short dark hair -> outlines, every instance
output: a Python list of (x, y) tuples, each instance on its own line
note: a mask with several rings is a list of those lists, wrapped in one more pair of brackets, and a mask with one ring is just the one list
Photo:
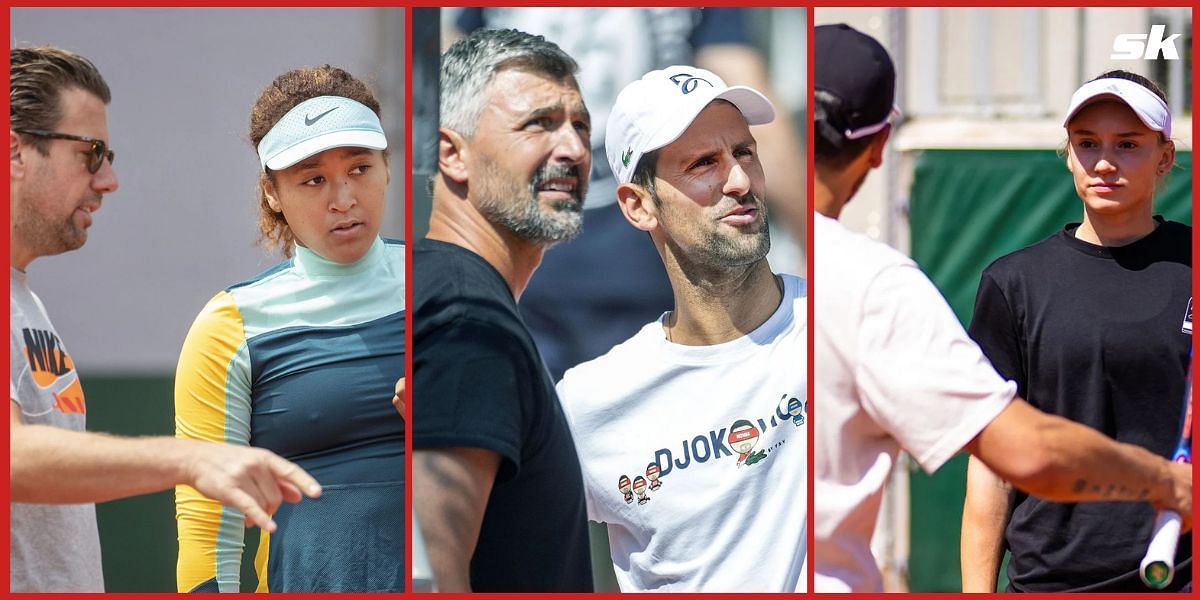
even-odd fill
[[(111, 92), (106, 82), (94, 64), (86, 58), (64, 49), (48, 46), (11, 49), (10, 57), (10, 129), (43, 130), (55, 130), (62, 118), (61, 92), (70, 89), (80, 89), (92, 94), (106, 104), (111, 103)], [(34, 136), (27, 136), (22, 138), (44, 156), (48, 153), (48, 139)]]
[(814, 93), (814, 140), (815, 162), (830, 168), (842, 168), (861, 155), (880, 132), (855, 139), (846, 138), (845, 133), (849, 121), (844, 102), (837, 96), (824, 90), (816, 89)]
[(647, 190), (655, 204), (659, 206), (659, 199), (657, 193), (655, 181), (657, 163), (660, 149), (656, 149), (643, 154), (640, 158), (631, 177), (631, 183), (641, 186)]

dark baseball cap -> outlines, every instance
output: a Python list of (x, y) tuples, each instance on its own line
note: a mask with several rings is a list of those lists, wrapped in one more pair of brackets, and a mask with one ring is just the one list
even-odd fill
[(814, 48), (815, 56), (814, 89), (829, 93), (841, 100), (844, 108), (845, 122), (834, 124), (846, 138), (853, 139), (867, 136), (882, 130), (888, 123), (893, 114), (898, 115), (900, 110), (895, 106), (895, 70), (893, 62), (886, 50), (877, 40), (845, 24), (815, 26)]

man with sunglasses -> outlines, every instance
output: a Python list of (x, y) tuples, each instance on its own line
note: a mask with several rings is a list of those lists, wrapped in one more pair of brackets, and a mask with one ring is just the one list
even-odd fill
[(10, 488), (10, 591), (104, 591), (94, 502), (165, 490), (183, 483), (245, 514), (247, 522), (272, 531), (275, 526), (270, 516), (283, 500), (298, 502), (302, 495), (317, 497), (321, 486), (299, 467), (265, 450), (165, 437), (123, 438), (85, 431), (86, 403), (73, 361), (55, 331), (40, 300), (28, 286), (25, 268), (35, 259), (78, 249), (85, 243), (94, 212), (100, 208), (103, 195), (117, 190), (112, 151), (107, 146), (106, 104), (110, 101), (109, 87), (90, 60), (53, 47), (11, 49), (10, 94)]
[(36, 137), (52, 139), (60, 139), (83, 142), (89, 144), (90, 148), (86, 151), (88, 155), (87, 160), (87, 169), (89, 173), (94, 174), (98, 172), (106, 157), (111, 165), (115, 159), (115, 153), (107, 147), (106, 142), (99, 139), (38, 129), (17, 129), (16, 132)]

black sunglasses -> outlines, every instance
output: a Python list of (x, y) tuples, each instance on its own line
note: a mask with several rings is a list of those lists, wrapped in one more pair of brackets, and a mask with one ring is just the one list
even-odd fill
[(87, 137), (35, 129), (15, 129), (16, 132), (38, 137), (69, 140), (82, 142), (91, 144), (89, 161), (87, 166), (89, 173), (95, 174), (100, 168), (105, 158), (112, 164), (115, 158), (115, 154), (104, 141)]

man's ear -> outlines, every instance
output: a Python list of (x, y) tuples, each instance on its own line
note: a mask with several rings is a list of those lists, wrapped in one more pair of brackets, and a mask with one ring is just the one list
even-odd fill
[(269, 177), (265, 173), (260, 176), (260, 185), (269, 207), (276, 213), (281, 213), (282, 209), (281, 204), (278, 199), (274, 185)]
[(618, 204), (624, 216), (628, 222), (638, 229), (648, 232), (658, 228), (658, 207), (655, 201), (647, 189), (639, 185), (631, 183), (625, 183), (618, 186), (616, 191)]
[(457, 132), (446, 128), (440, 128), (438, 144), (438, 168), (441, 173), (450, 180), (460, 185), (465, 185), (469, 178), (469, 169), (467, 165), (469, 154), (465, 138)]
[(10, 129), (10, 179), (15, 180), (22, 179), (26, 167), (22, 153), (24, 146), (18, 133)]
[(886, 146), (888, 140), (892, 131), (892, 127), (889, 123), (885, 128), (878, 133), (872, 141), (868, 150), (870, 158), (870, 163), (871, 168), (879, 168), (883, 163), (883, 156)]

